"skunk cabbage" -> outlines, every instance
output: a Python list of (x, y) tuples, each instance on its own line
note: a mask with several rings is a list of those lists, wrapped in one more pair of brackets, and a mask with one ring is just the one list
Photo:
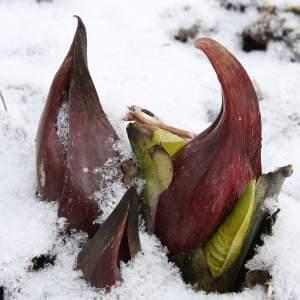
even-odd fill
[[(100, 209), (93, 197), (93, 193), (101, 186), (105, 186), (107, 174), (103, 174), (102, 169), (108, 160), (115, 161), (117, 165), (118, 154), (113, 148), (113, 144), (117, 139), (117, 135), (108, 120), (101, 106), (87, 66), (87, 42), (85, 26), (78, 16), (78, 26), (70, 50), (56, 74), (51, 86), (47, 100), (39, 126), (37, 138), (37, 170), (39, 189), (40, 194), (49, 201), (59, 201), (59, 216), (65, 217), (70, 225), (67, 227), (85, 231), (92, 235), (99, 227), (93, 222), (100, 213)], [(64, 124), (60, 124), (60, 114), (63, 114)], [(120, 168), (116, 165), (116, 169)]]

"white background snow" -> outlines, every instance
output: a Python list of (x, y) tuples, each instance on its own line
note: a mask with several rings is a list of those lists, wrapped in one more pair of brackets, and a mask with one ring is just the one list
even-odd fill
[[(287, 180), (279, 200), (281, 209), (272, 237), (266, 238), (264, 245), (252, 262), (253, 266), (266, 267), (271, 271), (276, 299), (300, 299), (300, 263), (299, 259), (300, 239), (300, 156), (300, 64), (289, 62), (288, 53), (275, 45), (270, 45), (267, 52), (243, 53), (239, 34), (243, 27), (254, 21), (259, 13), (253, 8), (243, 14), (223, 9), (217, 0), (133, 0), (129, 1), (115, 0), (55, 0), (51, 3), (37, 3), (33, 0), (0, 0), (0, 89), (5, 99), (8, 111), (0, 106), (0, 286), (5, 286), (6, 299), (222, 299), (265, 299), (264, 290), (259, 287), (232, 295), (208, 295), (194, 291), (183, 282), (177, 269), (168, 262), (165, 251), (157, 240), (141, 231), (142, 252), (133, 261), (121, 267), (124, 282), (107, 294), (88, 287), (73, 268), (80, 245), (85, 237), (79, 234), (64, 240), (59, 233), (60, 222), (57, 217), (57, 208), (55, 204), (40, 201), (36, 198), (35, 153), (35, 137), (39, 119), (53, 77), (68, 49), (75, 31), (76, 21), (72, 16), (76, 14), (81, 16), (87, 27), (89, 68), (103, 106), (109, 118), (119, 134), (125, 147), (129, 149), (123, 120), (127, 105), (134, 104), (146, 107), (155, 112), (167, 123), (199, 133), (209, 124), (208, 111), (217, 113), (221, 104), (220, 88), (216, 77), (205, 56), (193, 47), (192, 42), (183, 44), (172, 39), (179, 27), (192, 25), (197, 20), (201, 25), (199, 36), (208, 34), (222, 43), (233, 52), (259, 84), (264, 96), (260, 103), (263, 122), (263, 138), (262, 161), (264, 171), (269, 171), (279, 166), (291, 163), (294, 167), (294, 175)], [(32, 257), (49, 252), (57, 254), (56, 264), (38, 272), (27, 272)], [(299, 1), (268, 1), (270, 3), (300, 5)]]

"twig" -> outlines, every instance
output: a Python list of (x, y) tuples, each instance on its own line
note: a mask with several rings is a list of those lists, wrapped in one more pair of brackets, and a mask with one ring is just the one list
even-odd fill
[(269, 282), (267, 286), (268, 287), (267, 290), (267, 299), (265, 300), (273, 300), (273, 287), (271, 282)]
[(5, 110), (7, 113), (7, 106), (6, 105), (5, 100), (1, 91), (0, 92), (0, 97)]
[(133, 111), (137, 112), (141, 112), (145, 114), (149, 117), (154, 119), (160, 122), (159, 118), (154, 113), (149, 110), (145, 108), (142, 108), (136, 105), (131, 105), (133, 106), (128, 106), (129, 111), (133, 112)]
[(286, 10), (288, 12), (295, 13), (293, 14), (300, 15), (300, 6), (289, 6), (291, 7), (287, 7)]
[(191, 139), (197, 136), (196, 134), (191, 132), (173, 127), (165, 124), (161, 122), (157, 119), (153, 113), (145, 109), (143, 109), (137, 106), (132, 106), (128, 107), (129, 111), (127, 115), (124, 119), (127, 121), (137, 121), (147, 125), (153, 126), (170, 132), (179, 136), (183, 138)]

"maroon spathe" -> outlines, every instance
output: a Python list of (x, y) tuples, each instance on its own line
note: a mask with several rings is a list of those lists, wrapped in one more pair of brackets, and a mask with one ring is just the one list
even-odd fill
[[(94, 222), (101, 210), (98, 206), (93, 196), (105, 179), (106, 174), (102, 174), (101, 169), (109, 159), (117, 161), (119, 155), (113, 148), (113, 144), (117, 139), (117, 135), (108, 120), (100, 104), (97, 93), (88, 70), (87, 61), (87, 47), (86, 30), (80, 18), (78, 18), (78, 26), (70, 49), (64, 61), (53, 80), (38, 131), (37, 146), (37, 167), (40, 193), (47, 199), (51, 201), (58, 200), (59, 204), (59, 216), (67, 218), (68, 228), (86, 231), (92, 236), (98, 227)], [(66, 148), (60, 143), (57, 133), (57, 114), (64, 101), (67, 101), (69, 117), (69, 130)]]
[(183, 148), (174, 159), (174, 174), (172, 182), (167, 190), (161, 194), (157, 211), (155, 231), (163, 244), (167, 246), (172, 254), (186, 252), (204, 244), (211, 236), (225, 216), (229, 213), (239, 197), (241, 196), (250, 180), (261, 175), (261, 120), (257, 96), (251, 81), (243, 67), (230, 52), (214, 40), (207, 38), (196, 41), (196, 47), (202, 50), (207, 55), (215, 70), (222, 87), (223, 95), (223, 102), (220, 114), (212, 125)]

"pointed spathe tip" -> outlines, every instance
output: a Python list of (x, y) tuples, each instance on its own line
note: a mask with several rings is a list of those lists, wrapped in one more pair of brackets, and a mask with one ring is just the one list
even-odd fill
[(73, 15), (73, 17), (77, 19), (78, 25), (78, 27), (85, 28), (85, 26), (80, 16), (76, 15)]
[(75, 36), (78, 35), (83, 36), (86, 43), (86, 30), (85, 25), (82, 20), (78, 15), (74, 15), (73, 17), (77, 19), (77, 27)]

